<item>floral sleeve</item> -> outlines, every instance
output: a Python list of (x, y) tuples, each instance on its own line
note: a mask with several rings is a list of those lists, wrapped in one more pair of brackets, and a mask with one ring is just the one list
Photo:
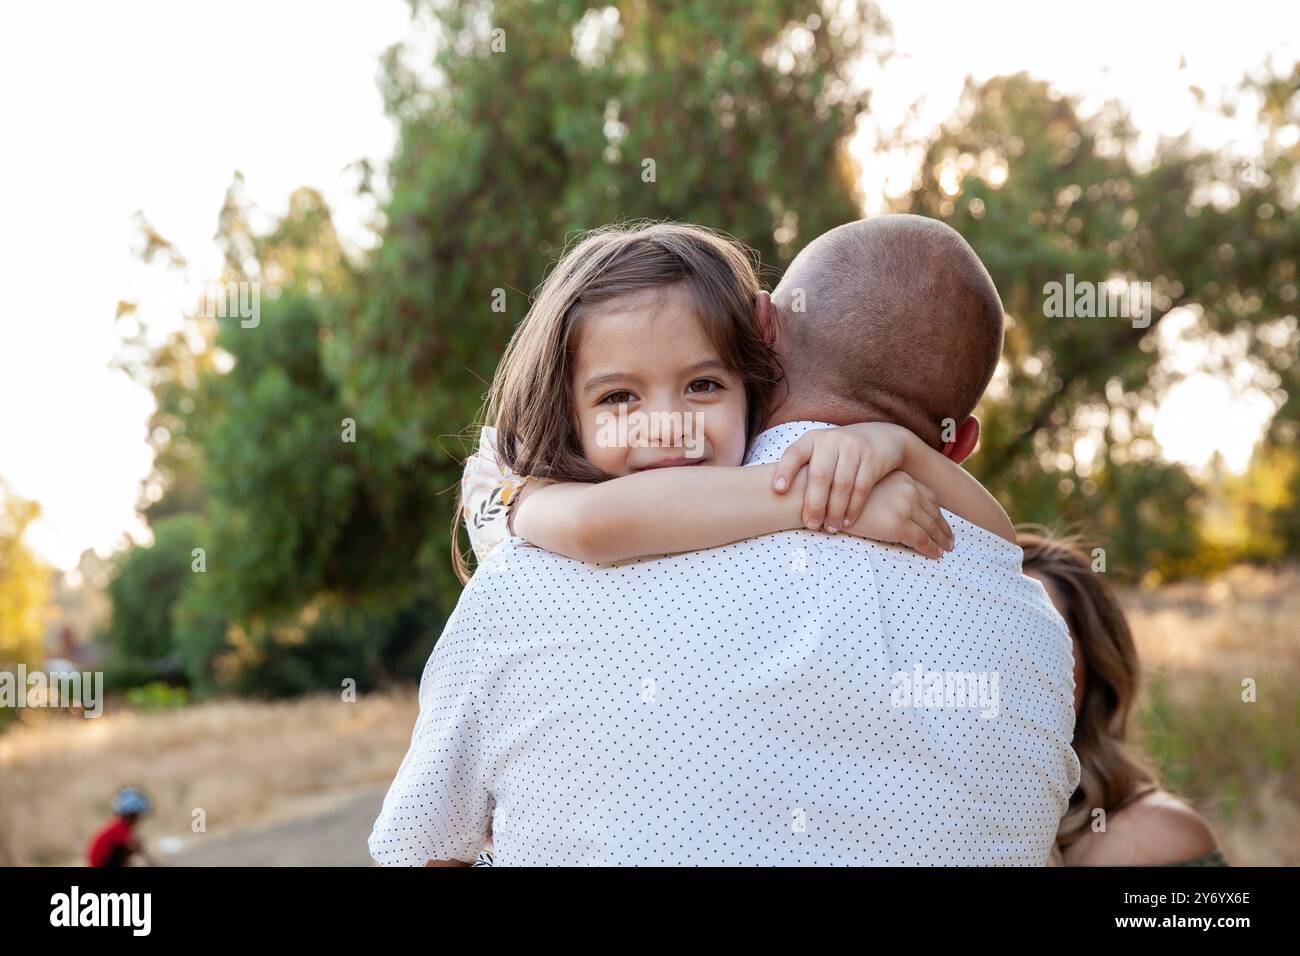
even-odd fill
[(493, 549), (510, 535), (508, 520), (512, 498), (522, 487), (526, 479), (501, 464), (497, 456), (495, 427), (485, 426), (481, 431), (478, 451), (467, 460), (462, 481), (462, 497), (466, 527), (477, 562), (482, 563)]

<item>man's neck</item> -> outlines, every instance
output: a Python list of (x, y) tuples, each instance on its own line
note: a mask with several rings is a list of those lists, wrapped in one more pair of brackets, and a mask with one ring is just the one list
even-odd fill
[(824, 422), (831, 425), (842, 426), (866, 422), (882, 422), (899, 425), (913, 432), (931, 447), (941, 449), (943, 444), (934, 442), (934, 435), (927, 436), (911, 424), (899, 420), (895, 417), (869, 409), (830, 402), (820, 402), (814, 407), (787, 402), (770, 413), (763, 426), (764, 430), (793, 422), (808, 421)]
[(794, 422), (809, 421), (824, 422), (828, 424), (841, 426), (879, 419), (861, 416), (860, 410), (852, 411), (846, 408), (839, 408), (829, 403), (817, 408), (803, 407), (789, 404), (785, 404), (772, 412), (764, 423), (763, 430)]

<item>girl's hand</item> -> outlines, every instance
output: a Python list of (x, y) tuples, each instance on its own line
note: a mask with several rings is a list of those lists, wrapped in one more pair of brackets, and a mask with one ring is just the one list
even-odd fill
[(865, 509), (858, 520), (844, 529), (851, 534), (876, 541), (902, 544), (930, 557), (939, 558), (944, 551), (952, 550), (954, 543), (953, 532), (941, 513), (934, 492), (903, 471), (894, 471), (875, 485), (868, 498)]
[(800, 468), (807, 464), (808, 470), (802, 519), (808, 530), (824, 530), (834, 533), (854, 523), (861, 513), (874, 486), (888, 474), (901, 467), (905, 458), (907, 431), (896, 425), (874, 422), (833, 428), (812, 429), (788, 447), (777, 467), (773, 487), (777, 493), (784, 493), (792, 484)]

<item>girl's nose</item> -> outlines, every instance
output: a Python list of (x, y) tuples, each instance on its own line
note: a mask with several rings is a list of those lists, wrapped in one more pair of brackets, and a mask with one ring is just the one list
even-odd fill
[(684, 427), (684, 415), (689, 414), (689, 410), (669, 404), (656, 409), (650, 413), (651, 417), (649, 424), (649, 441), (652, 446), (661, 447), (679, 447), (682, 443)]

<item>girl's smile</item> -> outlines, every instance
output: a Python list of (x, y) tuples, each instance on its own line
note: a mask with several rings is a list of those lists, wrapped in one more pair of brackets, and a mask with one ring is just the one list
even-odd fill
[[(742, 379), (722, 363), (696, 315), (694, 301), (682, 285), (643, 290), (594, 305), (581, 317), (573, 379), (575, 412), (584, 455), (594, 464), (615, 476), (652, 468), (705, 464), (738, 465), (743, 461), (746, 439), (746, 394)], [(610, 428), (613, 415), (658, 423), (651, 430)]]

